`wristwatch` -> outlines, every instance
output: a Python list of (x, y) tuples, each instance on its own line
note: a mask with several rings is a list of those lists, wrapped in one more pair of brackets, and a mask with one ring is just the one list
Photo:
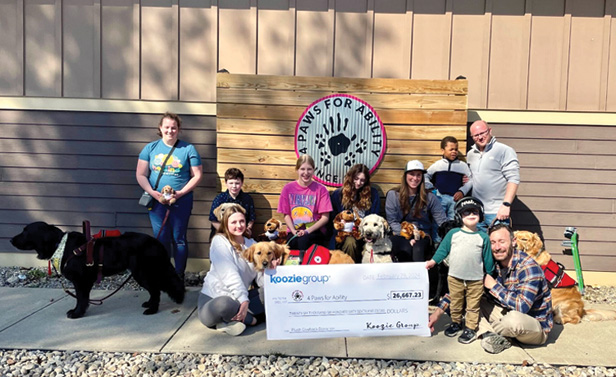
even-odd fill
[(509, 207), (512, 205), (510, 204), (512, 203), (508, 202), (505, 201), (501, 204), (507, 207)]

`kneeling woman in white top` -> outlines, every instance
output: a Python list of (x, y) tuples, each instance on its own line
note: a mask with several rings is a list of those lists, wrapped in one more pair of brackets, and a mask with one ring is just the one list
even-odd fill
[[(210, 248), (210, 254), (211, 268), (204, 279), (204, 283), (198, 301), (198, 315), (200, 320), (205, 326), (219, 330), (232, 335), (239, 335), (244, 331), (247, 325), (255, 325), (265, 320), (264, 307), (259, 298), (257, 288), (249, 289), (255, 278), (262, 279), (263, 274), (257, 274), (252, 265), (241, 256), (242, 251), (254, 244), (254, 240), (244, 237), (246, 222), (244, 209), (238, 205), (226, 209), (223, 216), (218, 234), (213, 238)], [(257, 282), (260, 286), (263, 282)]]

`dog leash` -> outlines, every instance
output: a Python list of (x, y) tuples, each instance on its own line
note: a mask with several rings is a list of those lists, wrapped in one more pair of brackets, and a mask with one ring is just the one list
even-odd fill
[[(132, 277), (131, 273), (118, 288), (111, 293), (104, 297), (99, 299), (89, 299), (89, 304), (96, 305), (102, 305), (104, 300), (105, 300), (117, 293), (123, 286), (127, 284)], [(76, 294), (70, 291), (65, 285), (63, 277), (57, 270), (54, 264), (52, 264), (54, 270), (59, 277), (64, 292), (70, 296), (77, 299)]]
[[(111, 293), (100, 299), (89, 299), (88, 303), (94, 305), (102, 305), (104, 300), (112, 296), (119, 291), (122, 287), (128, 283), (132, 276), (131, 273), (118, 288)], [(84, 235), (87, 240), (86, 245), (92, 242), (91, 246), (92, 250), (91, 256), (93, 259), (93, 254), (94, 244), (96, 241), (96, 239), (92, 238), (90, 234), (90, 224), (88, 220), (84, 220), (83, 225)], [(49, 262), (48, 271), (50, 274), (52, 265), (54, 270), (61, 280), (60, 281), (64, 292), (69, 295), (77, 299), (76, 294), (72, 292), (65, 286), (64, 281), (60, 272), (56, 268), (55, 264)], [(99, 262), (99, 276), (97, 279), (97, 285), (102, 279), (102, 250), (99, 250), (99, 254), (100, 258)], [(73, 249), (73, 254), (71, 256), (77, 255)], [(86, 264), (86, 266), (93, 266), (93, 264)], [(61, 260), (59, 265), (61, 268)], [(79, 250), (79, 248), (75, 250)]]
[(156, 237), (157, 240), (159, 240), (160, 235), (164, 227), (165, 226), (169, 216), (170, 212), (170, 208), (167, 208), (166, 213), (165, 215), (162, 223), (158, 233)]
[(289, 246), (292, 240), (296, 238), (297, 236), (298, 238), (297, 234), (295, 234), (287, 241), (286, 246)]
[[(285, 245), (285, 246), (289, 247), (290, 244), (292, 240), (299, 236), (296, 235), (298, 234), (294, 234), (287, 242)], [(284, 257), (284, 253), (281, 257), (281, 265), (284, 265), (285, 262)]]

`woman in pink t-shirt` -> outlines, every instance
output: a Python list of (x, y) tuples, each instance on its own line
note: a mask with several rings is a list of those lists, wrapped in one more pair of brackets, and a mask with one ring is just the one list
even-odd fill
[(291, 249), (307, 250), (313, 244), (327, 245), (326, 227), (332, 207), (328, 191), (324, 186), (313, 180), (315, 165), (314, 160), (308, 155), (302, 155), (297, 160), (295, 169), (298, 175), (298, 179), (285, 185), (281, 193), (277, 211), (283, 214), (288, 230), (288, 239), (294, 237), (289, 245)]

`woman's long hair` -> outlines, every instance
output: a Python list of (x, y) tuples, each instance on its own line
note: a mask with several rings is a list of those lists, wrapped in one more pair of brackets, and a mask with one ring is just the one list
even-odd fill
[[(346, 209), (352, 209), (355, 205), (358, 209), (365, 210), (370, 209), (372, 204), (371, 199), (371, 191), (369, 170), (364, 164), (357, 164), (352, 166), (346, 174), (344, 179), (342, 191), (342, 206)], [(362, 172), (365, 176), (365, 182), (363, 187), (359, 191), (354, 188), (354, 178)]]
[(234, 236), (230, 232), (228, 226), (228, 221), (230, 216), (236, 213), (242, 213), (245, 218), (246, 213), (245, 209), (239, 204), (235, 204), (225, 209), (221, 222), (220, 228), (218, 234), (228, 239), (232, 246), (236, 251), (241, 252), (242, 250), (241, 246), (235, 241)]
[[(408, 185), (406, 181), (406, 176), (409, 172), (405, 172), (402, 176), (402, 180), (401, 184), (398, 188), (401, 209), (404, 217), (411, 211), (410, 195), (410, 191)], [(422, 179), (418, 187), (417, 186), (417, 191), (414, 209), (412, 216), (418, 218), (421, 214), (421, 210), (427, 206), (427, 193), (425, 189), (425, 175), (422, 174)]]

